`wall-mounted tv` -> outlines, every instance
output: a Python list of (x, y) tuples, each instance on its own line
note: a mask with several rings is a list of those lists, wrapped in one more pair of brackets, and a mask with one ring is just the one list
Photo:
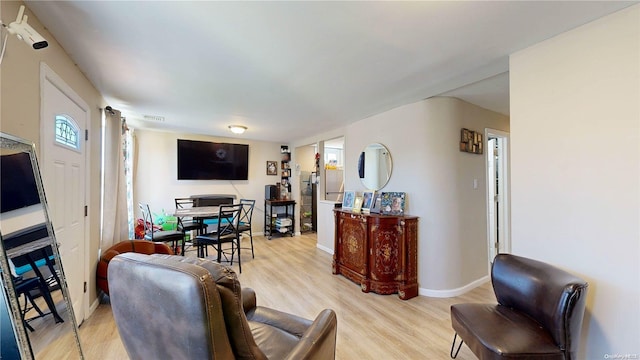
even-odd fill
[(5, 155), (0, 156), (0, 212), (4, 213), (40, 203), (39, 196), (29, 154), (25, 152), (13, 154)]
[(249, 145), (243, 144), (217, 143), (213, 142), (177, 139), (177, 176), (178, 180), (248, 180), (248, 163)]

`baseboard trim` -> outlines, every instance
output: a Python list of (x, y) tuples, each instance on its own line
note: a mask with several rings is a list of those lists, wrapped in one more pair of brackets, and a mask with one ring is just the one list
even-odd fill
[(92, 304), (90, 305), (88, 313), (85, 317), (85, 320), (89, 318), (94, 312), (96, 310), (100, 303), (100, 296), (102, 296), (102, 291), (100, 290), (98, 290), (98, 295)]
[(321, 250), (330, 254), (331, 255), (335, 254), (334, 253), (333, 249), (330, 248), (322, 245), (321, 244), (317, 244), (316, 247)]
[(474, 289), (475, 288), (484, 284), (489, 281), (490, 281), (490, 277), (487, 275), (481, 278), (474, 281), (464, 286), (455, 289), (445, 290), (435, 290), (420, 288), (419, 291), (419, 295), (423, 296), (441, 298), (446, 298), (455, 297), (463, 294)]

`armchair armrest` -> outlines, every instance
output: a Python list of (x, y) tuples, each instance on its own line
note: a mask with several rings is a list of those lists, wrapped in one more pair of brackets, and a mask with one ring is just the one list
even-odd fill
[(302, 338), (304, 334), (312, 324), (312, 321), (292, 314), (281, 312), (281, 311), (261, 306), (257, 306), (253, 311), (246, 313), (247, 316), (247, 320), (265, 324), (277, 328), (298, 338)]
[(309, 328), (305, 331), (300, 340), (293, 350), (289, 353), (286, 359), (292, 360), (311, 359), (316, 360), (335, 359), (337, 324), (337, 320), (335, 312), (329, 309), (325, 309), (319, 314)]
[(252, 310), (256, 309), (256, 295), (254, 290), (250, 288), (242, 288), (241, 291), (243, 309), (245, 313), (246, 314)]

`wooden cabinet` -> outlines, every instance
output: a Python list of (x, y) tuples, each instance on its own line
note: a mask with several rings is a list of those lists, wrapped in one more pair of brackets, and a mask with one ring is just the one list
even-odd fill
[(417, 273), (417, 240), (418, 218), (414, 216), (397, 216), (354, 213), (347, 210), (335, 209), (335, 243), (332, 270), (334, 274), (340, 274), (361, 285), (362, 291), (383, 294), (398, 293), (399, 297), (404, 300), (417, 296), (418, 292)]

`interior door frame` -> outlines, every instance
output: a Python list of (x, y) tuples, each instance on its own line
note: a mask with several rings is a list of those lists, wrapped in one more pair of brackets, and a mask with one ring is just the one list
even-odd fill
[(490, 213), (490, 206), (493, 201), (490, 197), (491, 192), (489, 188), (495, 185), (490, 182), (490, 177), (488, 164), (489, 156), (493, 156), (493, 149), (490, 149), (488, 145), (490, 138), (496, 138), (501, 140), (502, 152), (502, 156), (498, 160), (501, 173), (500, 183), (502, 198), (501, 197), (502, 210), (500, 210), (501, 218), (500, 237), (503, 245), (502, 250), (506, 253), (510, 253), (511, 251), (510, 192), (510, 169), (509, 165), (510, 153), (510, 133), (495, 129), (485, 128), (484, 141), (485, 152), (486, 192), (487, 242), (487, 254), (490, 274), (492, 260), (491, 255), (491, 248), (493, 247), (491, 233), (491, 225), (492, 219)]
[[(85, 129), (89, 135), (91, 132), (91, 110), (87, 103), (56, 73), (44, 62), (40, 62), (40, 152), (44, 147), (45, 141), (44, 130), (45, 122), (44, 105), (45, 101), (44, 94), (45, 82), (48, 81), (62, 92), (87, 114)], [(90, 245), (89, 241), (90, 237), (90, 223), (88, 214), (84, 218), (84, 228), (83, 251), (84, 262), (83, 277), (84, 287), (81, 320), (78, 325), (90, 315), (90, 304), (89, 293), (88, 289), (90, 269), (89, 264)], [(85, 134), (80, 134), (85, 139), (84, 143), (85, 187), (84, 201), (86, 206), (88, 206), (88, 199), (91, 199), (90, 178), (90, 142), (85, 138)], [(44, 160), (44, 154), (40, 154), (40, 158)]]

